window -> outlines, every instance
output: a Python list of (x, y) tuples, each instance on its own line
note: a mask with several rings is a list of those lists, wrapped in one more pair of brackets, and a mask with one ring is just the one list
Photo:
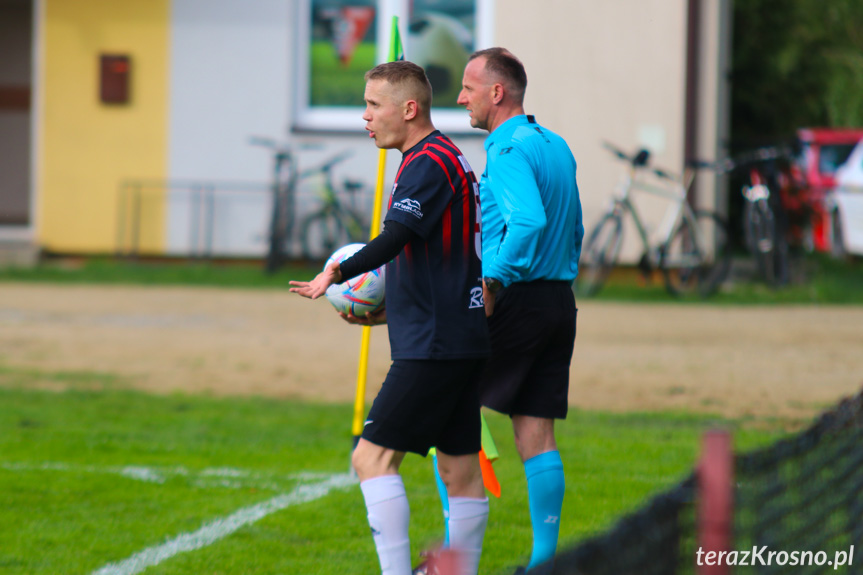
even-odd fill
[(434, 89), (433, 119), (437, 127), (447, 131), (472, 132), (467, 113), (455, 103), (460, 90), (462, 73), (468, 57), (474, 50), (491, 45), (492, 0), (301, 0), (297, 20), (296, 103), (293, 122), (296, 129), (351, 131), (363, 129), (362, 112), (365, 71), (386, 60), (392, 15), (400, 15), (399, 28), (405, 47), (406, 58), (424, 67)]

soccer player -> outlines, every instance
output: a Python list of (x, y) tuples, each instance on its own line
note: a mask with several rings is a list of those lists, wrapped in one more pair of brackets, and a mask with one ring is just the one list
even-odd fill
[(485, 142), (486, 168), (479, 185), (482, 210), (482, 257), (484, 300), (492, 342), (492, 355), (481, 381), (481, 404), (511, 417), (516, 445), (527, 475), (529, 507), (533, 532), (533, 548), (527, 571), (535, 573), (550, 572), (559, 534), (559, 524), (565, 488), (563, 466), (554, 435), (555, 419), (565, 419), (568, 407), (569, 370), (575, 341), (577, 311), (571, 285), (577, 274), (584, 229), (578, 188), (576, 182), (576, 163), (566, 141), (538, 123), (533, 115), (525, 115), (523, 101), (528, 78), (521, 62), (505, 48), (491, 48), (473, 53), (465, 69), (458, 103), (466, 107), (473, 127), (490, 132)]
[(315, 299), (326, 293), (326, 287), (386, 264), (386, 310), (363, 317), (343, 316), (348, 322), (367, 326), (387, 322), (393, 363), (371, 408), (352, 460), (368, 511), (368, 518), (384, 575), (410, 575), (411, 555), (408, 534), (409, 507), (399, 467), (407, 451), (425, 456), (431, 447), (436, 447), (440, 472), (449, 494), (450, 547), (460, 552), (464, 574), (476, 575), (488, 516), (488, 499), (483, 486), (478, 455), (481, 443), (479, 381), (490, 347), (481, 286), (479, 190), (475, 175), (459, 149), (431, 124), (431, 87), (422, 67), (405, 61), (382, 64), (366, 73), (364, 121), (378, 148), (397, 149), (403, 153), (381, 234), (342, 264), (333, 263), (310, 282), (291, 282), (291, 291)]

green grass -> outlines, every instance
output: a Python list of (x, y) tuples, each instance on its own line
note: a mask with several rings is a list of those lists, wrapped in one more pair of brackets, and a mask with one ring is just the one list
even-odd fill
[(619, 268), (613, 273), (608, 282), (593, 299), (603, 301), (664, 302), (724, 304), (852, 304), (856, 305), (863, 304), (863, 260), (838, 261), (822, 254), (813, 254), (794, 262), (794, 280), (787, 285), (779, 288), (772, 288), (756, 278), (737, 277), (725, 283), (717, 293), (706, 299), (697, 296), (678, 298), (669, 295), (665, 289), (661, 276), (658, 271), (648, 283), (634, 268)]
[[(321, 270), (322, 263), (291, 262), (274, 275), (266, 274), (260, 262), (157, 260), (133, 260), (93, 257), (89, 258), (59, 258), (46, 260), (34, 268), (0, 268), (0, 281), (15, 281), (61, 283), (110, 283), (160, 285), (190, 285), (274, 289), (286, 289), (289, 279), (309, 280)], [(863, 260), (839, 261), (817, 254), (798, 261), (796, 265), (795, 282), (779, 289), (773, 289), (761, 282), (736, 279), (725, 284), (719, 293), (706, 300), (699, 298), (674, 298), (667, 293), (658, 274), (651, 283), (645, 283), (636, 270), (629, 268), (619, 268), (594, 300), (602, 301), (706, 303), (715, 305), (760, 304), (863, 304)]]
[(69, 258), (49, 259), (32, 268), (16, 267), (0, 268), (0, 281), (16, 281), (50, 283), (156, 285), (184, 285), (276, 289), (288, 287), (288, 280), (310, 280), (322, 269), (323, 263), (289, 263), (274, 274), (265, 273), (263, 263), (257, 262), (220, 262), (169, 260), (132, 260), (101, 257), (87, 258)]
[(364, 107), (365, 73), (375, 66), (376, 48), (374, 43), (364, 42), (358, 43), (351, 59), (347, 66), (342, 66), (332, 42), (316, 41), (311, 43), (310, 64), (311, 69), (310, 80), (310, 105), (315, 106), (347, 106)]
[[(123, 390), (124, 382), (106, 373), (43, 373), (8, 369), (0, 370), (0, 500), (4, 519), (0, 523), (0, 572), (7, 574), (85, 574), (173, 538), (318, 479), (296, 475), (309, 472), (328, 474), (348, 471), (352, 407), (250, 397), (230, 398), (179, 395), (157, 396)], [(688, 474), (696, 460), (702, 431), (717, 423), (733, 429), (739, 448), (766, 444), (782, 434), (780, 425), (762, 422), (757, 426), (683, 414), (609, 414), (575, 411), (557, 430), (566, 468), (567, 493), (561, 530), (562, 546), (611, 526), (623, 513), (644, 503), (647, 496), (672, 485)], [(149, 574), (375, 573), (376, 558), (359, 489), (353, 485), (315, 500), (276, 511), (203, 548), (174, 556), (145, 571)], [(492, 502), (481, 573), (496, 573), (525, 560), (530, 543), (524, 475), (512, 443), (509, 419), (490, 412), (487, 417), (502, 456), (495, 466), (504, 494)], [(414, 554), (441, 538), (443, 525), (429, 461), (409, 454), (402, 467), (411, 506), (411, 534)], [(65, 391), (35, 391), (32, 386), (45, 382), (61, 386)]]

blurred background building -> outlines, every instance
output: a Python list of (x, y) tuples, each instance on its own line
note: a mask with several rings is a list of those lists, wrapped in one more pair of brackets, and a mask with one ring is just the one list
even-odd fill
[[(731, 0), (626, 0), (615, 2), (540, 0), (528, 4), (517, 0), (252, 0), (0, 0), (0, 241), (32, 254), (36, 249), (59, 254), (110, 254), (132, 249), (145, 254), (187, 256), (202, 252), (229, 257), (261, 257), (267, 249), (272, 153), (250, 143), (251, 136), (265, 136), (289, 144), (301, 170), (319, 165), (345, 150), (351, 155), (332, 168), (336, 184), (349, 177), (365, 184), (355, 202), (368, 215), (378, 153), (362, 129), (363, 72), (385, 58), (391, 17), (399, 15), (407, 58), (424, 65), (435, 87), (435, 123), (459, 144), (478, 173), (484, 169), (483, 134), (470, 128), (466, 112), (455, 104), (466, 58), (475, 48), (504, 45), (522, 59), (528, 71), (527, 111), (568, 140), (579, 165), (578, 176), (587, 223), (591, 223), (605, 206), (622, 168), (600, 145), (607, 140), (624, 149), (650, 148), (654, 165), (679, 173), (685, 157), (717, 158), (728, 150), (728, 75), (731, 26)], [(723, 211), (729, 203), (711, 176), (697, 182), (697, 204)], [(311, 176), (300, 182), (295, 218), (316, 210), (320, 180)], [(392, 182), (400, 156), (390, 151), (386, 182)], [(644, 206), (647, 214), (661, 215), (665, 206)]]

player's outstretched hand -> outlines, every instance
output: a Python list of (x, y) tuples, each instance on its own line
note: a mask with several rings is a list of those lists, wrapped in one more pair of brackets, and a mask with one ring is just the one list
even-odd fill
[(309, 282), (304, 282), (292, 280), (288, 283), (292, 286), (289, 291), (311, 299), (316, 299), (324, 294), (329, 286), (341, 282), (341, 274), (338, 262), (333, 262), (322, 272)]
[(386, 324), (386, 310), (385, 308), (375, 312), (370, 312), (363, 316), (355, 316), (352, 314), (346, 314), (339, 312), (339, 315), (348, 323), (356, 325), (371, 326)]

